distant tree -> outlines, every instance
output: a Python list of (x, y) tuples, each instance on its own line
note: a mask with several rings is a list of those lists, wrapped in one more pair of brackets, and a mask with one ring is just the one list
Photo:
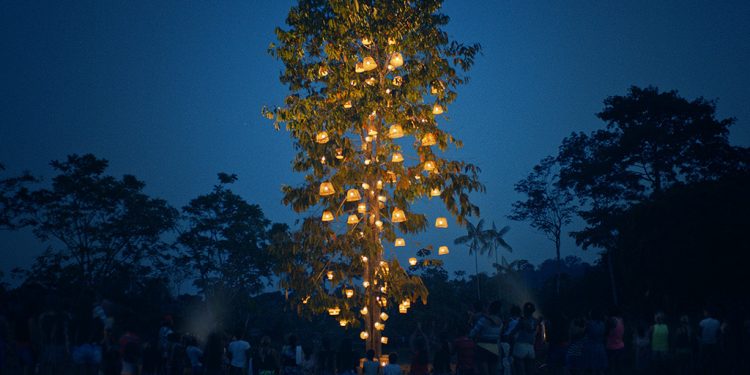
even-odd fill
[(487, 230), (487, 234), (489, 245), (488, 251), (488, 255), (495, 254), (495, 263), (499, 263), (499, 249), (502, 248), (509, 252), (512, 252), (512, 248), (507, 242), (504, 237), (509, 231), (511, 227), (506, 226), (498, 230), (494, 221), (491, 228)]
[(548, 239), (554, 243), (557, 263), (556, 288), (559, 296), (560, 278), (562, 263), (560, 252), (562, 232), (564, 226), (568, 225), (576, 212), (575, 197), (571, 190), (560, 185), (559, 176), (556, 170), (559, 167), (555, 158), (547, 157), (535, 166), (530, 174), (515, 185), (515, 191), (523, 195), (523, 199), (513, 203), (512, 213), (508, 217), (512, 220), (529, 222), (531, 227), (543, 233)]
[(269, 229), (271, 222), (266, 219), (259, 205), (251, 204), (227, 187), (237, 180), (237, 176), (219, 172), (219, 182), (210, 193), (198, 196), (181, 209), (187, 227), (178, 237), (177, 242), (180, 250), (179, 261), (188, 267), (196, 278), (194, 284), (209, 299), (219, 295), (229, 301), (240, 296), (248, 297), (261, 291), (264, 281), (270, 274), (270, 258), (266, 250), (269, 239)]
[[(27, 186), (36, 180), (30, 174), (25, 173), (20, 176), (12, 177), (4, 177), (0, 178), (0, 229), (16, 229), (19, 225), (22, 218), (22, 202), (21, 198), (24, 194), (28, 193)], [(5, 171), (5, 166), (0, 163), (0, 172)]]
[(30, 226), (37, 237), (49, 244), (48, 250), (38, 259), (28, 276), (33, 278), (45, 275), (53, 278), (62, 277), (68, 282), (88, 290), (99, 290), (115, 275), (125, 273), (135, 276), (146, 276), (150, 271), (162, 265), (166, 254), (167, 245), (162, 241), (161, 236), (174, 228), (177, 212), (163, 200), (150, 197), (142, 192), (145, 184), (132, 175), (125, 175), (119, 179), (104, 174), (108, 165), (107, 161), (90, 154), (68, 156), (65, 161), (52, 161), (51, 165), (58, 175), (53, 178), (51, 187), (31, 191), (23, 197), (25, 216), (22, 224)]
[(478, 257), (479, 253), (483, 253), (489, 250), (491, 245), (488, 231), (484, 229), (484, 219), (480, 219), (476, 226), (467, 220), (466, 225), (467, 234), (456, 238), (453, 244), (462, 245), (467, 245), (469, 249), (469, 255), (474, 254), (475, 258), (475, 271), (477, 291), (477, 298), (481, 300), (481, 288), (479, 279), (478, 264)]

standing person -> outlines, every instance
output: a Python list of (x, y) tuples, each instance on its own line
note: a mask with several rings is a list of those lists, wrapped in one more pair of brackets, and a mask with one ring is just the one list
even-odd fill
[(513, 350), (513, 360), (514, 374), (521, 375), (533, 375), (535, 372), (535, 355), (534, 344), (538, 327), (538, 321), (534, 318), (535, 306), (532, 302), (526, 302), (523, 308), (523, 316), (519, 321), (515, 329), (515, 336)]
[(650, 356), (650, 340), (649, 331), (643, 321), (639, 321), (633, 340), (635, 352), (634, 360), (635, 358), (634, 366), (635, 370), (639, 373), (645, 372), (649, 368)]
[(429, 341), (426, 334), (422, 330), (421, 323), (418, 322), (416, 330), (412, 334), (410, 338), (411, 362), (409, 373), (411, 375), (425, 375), (429, 374)]
[(222, 366), (224, 362), (224, 347), (221, 336), (217, 332), (213, 332), (208, 335), (206, 342), (204, 353), (204, 362), (203, 360), (205, 375), (222, 375)]
[(451, 347), (446, 334), (441, 334), (439, 339), (437, 351), (435, 353), (433, 363), (433, 369), (432, 373), (435, 375), (451, 375)]
[(174, 324), (171, 315), (166, 315), (162, 321), (162, 323), (158, 333), (158, 348), (160, 351), (160, 365), (159, 365), (161, 373), (163, 374), (168, 372), (167, 368), (167, 364), (169, 355), (169, 348), (170, 344), (169, 340), (169, 336), (174, 333), (173, 326)]
[[(516, 305), (512, 305), (510, 309), (510, 314), (506, 324), (504, 324), (504, 329), (500, 337), (499, 354), (501, 358), (501, 362), (504, 368), (513, 367), (513, 358), (512, 354), (513, 350), (516, 330), (518, 324), (521, 319), (521, 308)], [(508, 371), (504, 371), (501, 373), (505, 373)]]
[(316, 375), (334, 375), (336, 366), (335, 359), (335, 353), (332, 349), (330, 339), (326, 337), (323, 337), (321, 345), (321, 350), (318, 351), (316, 361)]
[(346, 338), (341, 340), (339, 350), (336, 357), (338, 375), (355, 375), (359, 366), (359, 361), (358, 357), (353, 350), (351, 341)]
[(656, 312), (654, 319), (654, 323), (651, 327), (650, 331), (651, 343), (651, 354), (652, 368), (659, 373), (665, 373), (668, 369), (669, 339), (669, 330), (666, 322), (666, 318), (664, 312)]
[(362, 365), (362, 375), (380, 375), (380, 365), (379, 361), (375, 360), (375, 351), (371, 349), (366, 352), (365, 360)]
[(230, 362), (229, 365), (229, 375), (245, 375), (243, 371), (247, 368), (249, 361), (250, 344), (244, 340), (243, 334), (239, 333), (234, 336), (228, 346), (228, 353)]
[(136, 333), (128, 329), (121, 337), (119, 341), (121, 360), (122, 358), (121, 370), (120, 375), (138, 375), (138, 370), (141, 354), (141, 344), (140, 339)]
[(473, 340), (468, 337), (469, 327), (465, 325), (461, 328), (460, 335), (453, 342), (453, 346), (456, 357), (456, 375), (473, 375), (477, 374), (475, 363), (475, 356), (476, 346)]
[(193, 336), (189, 336), (187, 340), (186, 355), (190, 363), (192, 371), (192, 375), (202, 375), (203, 371), (203, 366), (202, 362), (203, 352), (198, 346), (197, 339)]
[(183, 375), (185, 369), (188, 362), (185, 349), (186, 349), (184, 338), (179, 334), (173, 333), (168, 336), (169, 346), (168, 360), (167, 367), (170, 375)]
[(721, 325), (719, 320), (715, 319), (712, 307), (704, 309), (704, 319), (699, 322), (699, 354), (701, 371), (706, 374), (710, 374), (718, 368), (718, 345)]
[(383, 369), (383, 375), (402, 375), (402, 370), (398, 362), (398, 357), (397, 353), (393, 352), (388, 355), (389, 362)]
[(590, 374), (602, 374), (607, 368), (607, 354), (605, 346), (605, 325), (602, 314), (598, 311), (594, 310), (589, 313), (585, 328), (585, 337), (583, 349), (583, 355), (584, 367), (588, 370)]
[(693, 368), (692, 364), (693, 352), (694, 334), (687, 315), (682, 315), (680, 318), (680, 326), (675, 330), (674, 339), (675, 368), (677, 369), (678, 374), (685, 375), (689, 374), (691, 369)]
[(573, 375), (582, 374), (584, 369), (583, 350), (585, 338), (585, 320), (582, 318), (578, 318), (571, 321), (569, 331), (570, 343), (567, 349), (565, 361), (565, 366), (569, 373)]
[(301, 347), (298, 343), (296, 335), (290, 333), (287, 338), (287, 343), (282, 347), (281, 354), (282, 375), (300, 375), (301, 373), (299, 365), (301, 364), (303, 356)]
[(278, 375), (280, 370), (278, 354), (275, 349), (271, 345), (271, 340), (269, 336), (263, 336), (260, 341), (260, 346), (254, 355), (253, 364), (256, 375)]
[(314, 375), (315, 370), (316, 366), (316, 357), (314, 354), (314, 350), (312, 346), (308, 345), (302, 347), (303, 357), (300, 367), (301, 367), (303, 375)]
[(479, 375), (490, 375), (495, 374), (500, 358), (498, 344), (503, 327), (503, 323), (500, 316), (501, 306), (500, 301), (494, 301), (487, 307), (482, 304), (475, 305), (475, 309), (481, 306), (481, 311), (477, 312), (478, 318), (474, 319), (475, 323), (468, 336), (477, 342), (476, 359)]
[(624, 334), (625, 330), (624, 323), (621, 312), (617, 307), (613, 307), (609, 312), (606, 326), (607, 330), (606, 335), (606, 343), (607, 359), (611, 375), (622, 375), (625, 367), (625, 351)]

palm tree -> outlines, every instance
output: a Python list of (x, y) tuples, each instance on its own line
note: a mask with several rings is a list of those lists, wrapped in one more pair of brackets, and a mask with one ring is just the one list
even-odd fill
[(496, 259), (495, 264), (499, 266), (498, 252), (498, 248), (502, 247), (503, 248), (512, 253), (512, 247), (505, 241), (504, 236), (510, 230), (510, 226), (506, 226), (499, 230), (496, 227), (495, 222), (492, 223), (492, 228), (487, 230), (487, 234), (486, 235), (489, 240), (489, 250), (488, 255), (492, 255), (493, 252)]
[(475, 254), (475, 270), (477, 289), (477, 293), (478, 299), (481, 299), (480, 283), (478, 275), (478, 253), (483, 253), (489, 249), (488, 231), (483, 229), (484, 223), (484, 219), (481, 219), (476, 226), (467, 220), (467, 234), (459, 237), (454, 240), (454, 244), (461, 245), (466, 244), (469, 248), (469, 254)]

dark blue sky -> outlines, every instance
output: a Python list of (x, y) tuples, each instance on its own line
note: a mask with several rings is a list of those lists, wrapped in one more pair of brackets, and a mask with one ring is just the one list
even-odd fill
[[(179, 206), (214, 186), (217, 171), (236, 172), (240, 178), (234, 189), (250, 201), (261, 205), (269, 219), (291, 223), (297, 216), (281, 204), (280, 185), (301, 180), (290, 172), (292, 149), (288, 134), (276, 131), (260, 115), (261, 106), (279, 104), (286, 92), (277, 79), (281, 65), (264, 52), (274, 39), (273, 28), (282, 25), (291, 1), (213, 2), (82, 1), (78, 2), (0, 2), (0, 160), (13, 174), (25, 170), (49, 177), (48, 161), (74, 153), (93, 153), (110, 161), (110, 174), (132, 173), (147, 183), (147, 192)], [(448, 0), (444, 10), (452, 19), (448, 34), (461, 41), (482, 43), (484, 51), (456, 103), (449, 108), (447, 127), (465, 142), (465, 148), (451, 154), (481, 166), (488, 193), (475, 197), (486, 220), (513, 227), (506, 239), (516, 249), (510, 258), (524, 258), (536, 263), (554, 254), (550, 243), (522, 223), (512, 223), (504, 218), (516, 198), (512, 186), (542, 157), (555, 153), (562, 138), (574, 131), (587, 131), (603, 126), (594, 116), (606, 95), (624, 94), (629, 85), (655, 85), (665, 90), (675, 89), (688, 98), (699, 96), (718, 100), (719, 115), (738, 118), (731, 135), (732, 143), (750, 146), (750, 72), (750, 1), (468, 1)], [(0, 233), (0, 270), (26, 265), (44, 248), (27, 233)], [(463, 230), (454, 224), (449, 230), (421, 235), (422, 243), (450, 244)], [(447, 268), (474, 270), (472, 260), (461, 256), (466, 251), (452, 245)], [(562, 252), (594, 259), (567, 241)], [(405, 258), (414, 252), (398, 251)], [(490, 271), (489, 261), (480, 269)], [(423, 205), (432, 212), (434, 203)]]

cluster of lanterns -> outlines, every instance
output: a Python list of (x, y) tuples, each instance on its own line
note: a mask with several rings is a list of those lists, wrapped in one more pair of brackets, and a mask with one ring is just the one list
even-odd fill
[[(351, 188), (346, 191), (340, 210), (344, 202), (356, 203), (356, 213), (352, 213), (347, 216), (346, 223), (352, 226), (358, 225), (360, 221), (368, 219), (368, 203), (362, 201), (362, 195), (358, 189)], [(383, 188), (383, 181), (377, 180), (376, 189), (370, 189), (370, 184), (362, 183), (363, 193), (369, 197), (375, 210), (385, 208), (387, 197), (377, 192)], [(361, 147), (363, 151), (368, 151), (368, 144), (379, 135), (378, 128), (372, 123), (376, 116), (375, 111), (368, 116), (370, 123), (364, 126), (364, 141)], [(356, 62), (354, 69), (356, 73), (365, 73), (378, 69), (378, 62), (371, 56), (364, 56), (361, 61)], [(404, 66), (404, 56), (396, 51), (388, 55), (386, 69), (390, 72)], [(398, 139), (406, 136), (402, 124), (394, 123), (389, 126), (386, 134), (389, 139)], [(407, 222), (407, 214), (402, 208), (392, 207), (389, 221), (393, 224)], [(430, 131), (419, 135), (417, 139), (422, 147), (428, 147), (437, 144), (437, 136)], [(318, 193), (322, 197), (331, 197), (337, 192), (331, 181), (325, 181), (320, 184)], [(373, 322), (373, 329), (382, 332), (389, 317), (385, 311), (378, 315), (379, 321)], [(315, 142), (322, 145), (329, 143), (331, 139), (328, 132), (324, 130), (315, 134)], [(421, 162), (421, 169), (429, 173), (437, 171), (437, 163), (433, 160), (426, 160)], [(324, 210), (321, 216), (322, 222), (333, 222), (337, 213), (331, 210)], [(399, 302), (398, 311), (402, 314), (407, 313), (412, 303), (408, 298)], [(444, 84), (439, 81), (431, 83), (430, 92), (434, 95), (440, 93), (444, 88)], [(405, 159), (401, 152), (393, 151), (390, 158), (390, 163), (403, 163)], [(389, 82), (397, 88), (405, 84), (404, 77), (395, 74)], [(355, 287), (343, 287), (340, 292), (349, 300), (355, 296)], [(435, 221), (435, 228), (448, 228), (447, 218), (438, 216)], [(445, 112), (442, 104), (434, 103), (431, 110), (432, 115), (439, 115)], [(397, 177), (394, 172), (388, 171), (384, 179), (386, 183), (396, 183)], [(323, 65), (318, 68), (318, 77), (323, 78), (330, 74), (329, 68)], [(443, 193), (439, 186), (429, 189), (429, 197), (438, 197)], [(332, 316), (341, 316), (340, 306), (328, 307), (328, 314)], [(383, 222), (370, 215), (369, 222), (378, 228), (382, 230)], [(377, 86), (378, 80), (375, 76), (364, 79), (364, 83), (369, 86)], [(335, 158), (341, 160), (345, 158), (343, 148), (335, 148)], [(363, 38), (359, 41), (368, 50), (374, 42), (369, 38)], [(402, 238), (395, 238), (394, 247), (406, 247), (406, 241)], [(364, 164), (368, 165), (379, 161), (377, 157), (365, 157)], [(445, 255), (449, 253), (448, 246), (439, 246), (438, 255)], [(387, 307), (387, 298), (375, 297), (382, 308)], [(350, 318), (340, 318), (339, 325), (345, 327), (351, 322)], [(348, 109), (353, 107), (352, 100), (344, 100), (343, 108)], [(326, 271), (325, 276), (330, 281), (334, 281), (334, 271)], [(412, 257), (407, 260), (411, 266), (417, 266), (418, 258)], [(367, 331), (362, 331), (359, 338), (366, 340), (371, 336)], [(364, 279), (361, 285), (366, 289), (371, 286), (371, 281)], [(387, 263), (381, 261), (381, 271), (388, 273)], [(358, 311), (363, 315), (368, 315), (368, 309), (365, 305)], [(396, 40), (388, 37), (388, 46), (396, 45)], [(386, 285), (380, 285), (380, 293), (386, 294), (387, 289)], [(388, 337), (382, 336), (380, 340), (382, 344), (388, 344)], [(324, 155), (319, 159), (322, 164), (326, 164), (326, 159)], [(350, 85), (357, 86), (357, 80), (351, 80)], [(302, 300), (303, 304), (308, 303), (309, 296)], [(368, 262), (367, 257), (361, 256), (362, 262)], [(374, 288), (378, 286), (378, 280), (373, 280)], [(422, 177), (418, 173), (414, 178), (418, 180)], [(386, 89), (389, 94), (391, 89)]]

